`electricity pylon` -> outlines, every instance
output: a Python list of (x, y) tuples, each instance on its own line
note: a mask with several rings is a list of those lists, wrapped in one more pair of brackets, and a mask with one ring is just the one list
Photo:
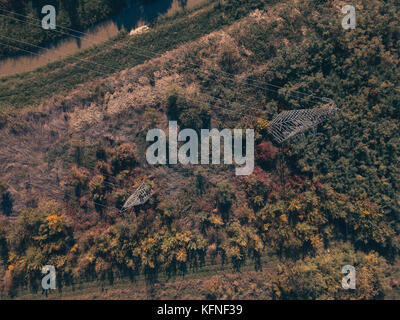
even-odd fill
[(280, 144), (293, 137), (305, 132), (307, 130), (316, 126), (340, 111), (332, 100), (330, 102), (318, 108), (284, 111), (271, 121), (268, 126), (268, 130), (276, 142)]
[(150, 186), (144, 183), (142, 183), (126, 201), (122, 208), (122, 212), (132, 207), (146, 203), (153, 194), (152, 190)]
[[(273, 138), (277, 143), (281, 144), (293, 137), (300, 135), (304, 136), (304, 132), (311, 128), (315, 128), (319, 124), (338, 113), (340, 111), (332, 100), (327, 99), (327, 103), (318, 108), (283, 111), (275, 118), (271, 122), (266, 124), (267, 129)], [(281, 167), (279, 169), (283, 195), (286, 194), (284, 180), (283, 155), (282, 148), (280, 148), (279, 162)]]

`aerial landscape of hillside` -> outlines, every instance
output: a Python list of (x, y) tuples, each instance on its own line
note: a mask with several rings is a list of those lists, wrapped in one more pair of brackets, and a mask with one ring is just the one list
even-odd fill
[[(88, 299), (183, 300), (187, 299), (246, 300), (347, 300), (400, 299), (400, 84), (399, 80), (400, 6), (396, 0), (280, 0), (155, 0), (151, 1), (65, 0), (0, 0), (0, 299)], [(53, 5), (58, 15), (56, 29), (42, 29), (42, 6)], [(212, 136), (212, 160), (203, 148), (203, 133), (212, 129), (229, 134), (216, 144)], [(346, 29), (343, 24), (345, 5), (355, 7), (356, 25)], [(43, 287), (44, 266), (55, 268), (55, 288)], [(346, 288), (342, 280), (349, 265), (356, 272), (355, 287)], [(150, 152), (155, 145), (159, 147), (150, 162)], [(222, 159), (214, 162), (214, 150)]]

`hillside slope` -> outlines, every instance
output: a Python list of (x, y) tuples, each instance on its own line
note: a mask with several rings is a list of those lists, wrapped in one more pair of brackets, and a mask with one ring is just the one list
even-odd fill
[[(200, 38), (177, 32), (175, 42), (157, 57), (106, 77), (100, 77), (65, 93), (49, 97), (41, 104), (4, 113), (0, 135), (2, 195), (13, 205), (12, 215), (20, 215), (16, 220), (6, 217), (10, 205), (2, 207), (5, 214), (0, 223), (0, 241), (2, 293), (14, 297), (24, 288), (36, 292), (40, 284), (42, 264), (56, 265), (59, 288), (83, 281), (95, 280), (113, 283), (117, 278), (145, 283), (154, 291), (167, 279), (199, 272), (211, 264), (238, 271), (254, 266), (256, 272), (237, 284), (241, 292), (255, 283), (254, 292), (245, 297), (280, 299), (378, 299), (396, 296), (398, 288), (399, 220), (399, 83), (399, 10), (394, 1), (356, 1), (358, 23), (355, 30), (344, 31), (341, 26), (341, 1), (287, 1), (283, 2), (230, 0), (189, 14), (187, 18), (177, 15), (177, 21), (200, 21), (215, 14), (223, 22), (198, 26), (208, 33)], [(251, 176), (237, 177), (232, 166), (149, 166), (145, 157), (147, 131), (153, 128), (167, 129), (169, 120), (177, 120), (181, 128), (254, 128), (256, 132), (256, 168)], [(276, 145), (257, 118), (270, 120), (281, 111), (319, 106), (323, 97), (334, 99), (342, 113), (319, 127), (316, 133), (308, 132), (304, 141), (293, 140), (282, 146)], [(156, 194), (147, 203), (122, 215), (118, 211), (129, 195), (143, 181), (151, 184)], [(357, 291), (346, 291), (341, 288), (341, 267), (348, 264), (357, 268)], [(224, 281), (217, 277), (204, 288), (204, 298), (224, 298)], [(159, 30), (168, 29), (175, 21), (160, 21)], [(229, 287), (230, 298), (244, 297), (238, 291)], [(218, 30), (206, 30), (211, 25)]]

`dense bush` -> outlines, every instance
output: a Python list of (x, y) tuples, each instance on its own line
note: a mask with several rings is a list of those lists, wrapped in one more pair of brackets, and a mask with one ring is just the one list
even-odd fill
[(178, 122), (182, 129), (185, 128), (189, 128), (197, 130), (209, 128), (210, 126), (210, 107), (204, 104), (199, 104), (199, 99), (191, 101), (191, 97), (185, 98), (186, 93), (179, 89), (175, 88), (171, 88), (168, 93), (166, 105), (169, 118)]
[[(366, 300), (383, 298), (384, 292), (388, 285), (388, 280), (385, 274), (386, 264), (384, 260), (378, 257), (377, 253), (365, 254), (354, 251), (350, 246), (340, 246), (321, 252), (314, 257), (308, 257), (293, 264), (283, 265), (274, 282), (273, 287), (275, 298), (280, 299), (302, 299), (307, 300), (314, 299), (359, 299)], [(337, 271), (347, 264), (356, 267), (356, 290), (344, 290), (340, 284), (344, 275)]]
[(37, 291), (40, 286), (41, 274), (42, 267), (49, 264), (55, 266), (59, 273), (58, 276), (59, 280), (66, 281), (70, 275), (71, 270), (68, 261), (68, 256), (74, 243), (73, 232), (66, 218), (63, 214), (58, 204), (54, 202), (41, 203), (37, 209), (32, 209), (22, 212), (17, 221), (10, 229), (7, 238), (9, 242), (8, 253), (2, 252), (8, 256), (8, 267), (5, 277), (6, 286), (5, 290), (11, 294), (15, 293), (16, 286), (20, 286), (27, 285), (33, 292)]
[(260, 166), (267, 170), (273, 168), (276, 162), (276, 161), (278, 154), (278, 149), (271, 144), (273, 143), (265, 141), (256, 146), (257, 155), (256, 153), (256, 159)]
[(12, 212), (13, 206), (13, 201), (10, 193), (7, 188), (6, 183), (0, 180), (0, 212), (1, 212), (7, 216), (10, 216)]
[(128, 143), (124, 143), (115, 149), (111, 154), (111, 163), (113, 167), (115, 173), (117, 173), (123, 170), (132, 168), (138, 164), (138, 161), (137, 152), (135, 148), (132, 144)]

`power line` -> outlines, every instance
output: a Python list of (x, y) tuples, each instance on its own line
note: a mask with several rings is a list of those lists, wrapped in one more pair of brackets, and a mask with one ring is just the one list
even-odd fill
[[(105, 205), (97, 202), (93, 200), (91, 200), (92, 203), (99, 206), (106, 208), (107, 208), (116, 212), (121, 212), (117, 208), (110, 206)], [(51, 190), (51, 192), (59, 195), (65, 198), (65, 192), (64, 192), (57, 190)], [(38, 187), (36, 188), (40, 188), (42, 187), (34, 183), (29, 183), (33, 186)], [(68, 190), (63, 190), (66, 191)]]
[[(103, 67), (106, 67), (111, 69), (116, 70), (116, 68), (105, 65), (100, 64), (86, 59), (82, 59), (77, 57), (72, 56), (68, 57), (69, 56), (63, 56), (67, 58), (72, 58), (76, 60), (86, 62)], [(0, 35), (1, 38), (7, 39), (13, 41), (31, 46), (42, 49), (46, 50), (46, 48), (33, 44), (13, 38)], [(59, 52), (61, 51), (58, 49), (51, 49), (51, 51), (53, 50)], [(42, 55), (44, 55), (43, 53)]]
[[(153, 55), (146, 55), (137, 53), (135, 54), (140, 55), (150, 59), (154, 59), (156, 57), (162, 57), (162, 54), (140, 48), (130, 45), (132, 47), (143, 52), (147, 52)], [(303, 92), (295, 90), (292, 90), (292, 92), (300, 94), (306, 97), (313, 96), (317, 99), (321, 101), (327, 102), (327, 98), (321, 97), (314, 94), (307, 94)], [(279, 86), (263, 81), (259, 81), (251, 80), (255, 83), (260, 83), (272, 87), (276, 89), (284, 89), (284, 87)], [(234, 80), (235, 75), (231, 73), (226, 72), (220, 69), (219, 73), (225, 74), (225, 78), (228, 78)], [(34, 24), (18, 19), (14, 17), (7, 16), (0, 13), (0, 16), (4, 16), (12, 19), (40, 27), (38, 25)], [(249, 84), (247, 85), (260, 89), (271, 91), (271, 90), (264, 87), (257, 86)], [(70, 28), (66, 28), (75, 32), (81, 33), (82, 35), (86, 35), (91, 36), (87, 33), (82, 32)], [(39, 21), (41, 20), (21, 15), (16, 13), (18, 15), (33, 20)], [(80, 39), (81, 38), (72, 34), (62, 32), (60, 33), (75, 37)], [(200, 65), (189, 62), (186, 63), (194, 66), (200, 67)], [(127, 47), (130, 43), (126, 43), (125, 45), (120, 48)], [(1, 10), (13, 13), (10, 11), (4, 10), (0, 8)], [(56, 32), (60, 32), (61, 31), (53, 30)], [(198, 35), (202, 35), (199, 32)], [(199, 72), (203, 72), (200, 69)], [(96, 43), (91, 41), (89, 42)]]
[[(0, 44), (1, 44), (12, 47), (19, 50), (39, 56), (44, 56), (44, 54), (40, 54), (35, 52), (26, 50), (21, 48), (0, 42)], [(111, 75), (99, 71), (85, 68), (81, 66), (75, 65), (76, 66), (85, 70), (90, 71), (94, 71), (100, 73), (107, 77)], [(211, 97), (217, 100), (227, 102), (227, 100), (213, 96), (201, 93), (203, 95)], [(260, 110), (242, 105), (241, 106), (246, 108), (251, 109), (258, 111), (262, 111)], [(121, 71), (119, 69), (112, 67), (106, 66), (109, 68), (113, 69), (117, 71)], [(5, 37), (0, 35), (0, 37), (6, 38), (14, 40), (11, 38)], [(97, 65), (104, 66), (90, 61), (88, 62), (93, 63)], [(40, 48), (45, 49), (45, 48), (34, 45), (32, 45)], [(165, 67), (166, 70), (171, 71), (173, 70), (166, 68)], [(56, 83), (60, 83), (59, 79)], [(22, 41), (15, 40), (15, 41), (21, 42)], [(73, 57), (72, 57), (74, 59), (78, 59)], [(4, 96), (0, 97), (1, 98), (6, 96)], [(83, 59), (79, 59), (77, 60), (81, 60)], [(239, 105), (241, 104), (236, 103)]]
[[(1, 8), (0, 7), (0, 11), (7, 12), (12, 14), (18, 16), (32, 20), (41, 22), (41, 20), (39, 19), (23, 15), (19, 13), (8, 10)], [(62, 26), (64, 25), (57, 24), (57, 28), (60, 28), (84, 35), (88, 35), (88, 33), (84, 33), (84, 32), (67, 27)], [(16, 18), (5, 15), (2, 15), (9, 18), (16, 19)], [(56, 28), (55, 30), (53, 30), (51, 31), (59, 32)], [(72, 37), (72, 34), (65, 33), (67, 34), (65, 35), (71, 35)], [(23, 20), (18, 20), (21, 21)]]
[[(0, 44), (11, 47), (16, 49), (21, 50), (28, 53), (39, 56), (44, 56), (44, 54), (40, 54), (35, 52), (23, 49), (12, 45), (1, 42), (0, 43)], [(77, 65), (75, 65), (76, 67), (81, 68), (88, 71), (94, 71), (100, 73), (100, 74), (108, 77), (110, 75), (96, 70), (84, 68), (84, 67)], [(60, 81), (56, 82), (59, 83), (59, 82)]]
[[(229, 109), (218, 106), (215, 105), (214, 108), (218, 108), (235, 114), (237, 115), (241, 115), (251, 117), (256, 119), (260, 119), (259, 118), (254, 116), (239, 112)], [(111, 69), (117, 70), (120, 71), (116, 68), (104, 65), (101, 65), (91, 61), (89, 61), (85, 59), (81, 59), (72, 57), (74, 59), (81, 61), (92, 63), (98, 65), (102, 67), (107, 67)], [(23, 41), (20, 41), (12, 38), (1, 36), (4, 38), (22, 43), (23, 43), (37, 47), (43, 49), (47, 49), (42, 47), (35, 45), (30, 44)], [(206, 96), (216, 100), (217, 100), (225, 102), (228, 100), (226, 100), (209, 95), (205, 94), (199, 93), (200, 96)], [(42, 55), (37, 53), (20, 48), (12, 46), (8, 44), (4, 44), (25, 52), (29, 52), (36, 55)], [(206, 103), (204, 101), (200, 101), (193, 98), (194, 97), (189, 97), (189, 99), (195, 102), (204, 103)], [(89, 71), (93, 71), (101, 73), (101, 72), (96, 70), (87, 69), (81, 66), (76, 66), (78, 67)], [(183, 97), (188, 98), (184, 95), (182, 95), (178, 93), (175, 94), (180, 95)], [(284, 88), (278, 86), (272, 85), (276, 88)], [(108, 76), (110, 76), (108, 74), (104, 73), (102, 73), (103, 75)], [(262, 111), (254, 108), (249, 109), (253, 109), (257, 111)], [(327, 101), (327, 98), (323, 98), (324, 101)], [(111, 185), (115, 186), (116, 185), (111, 183)], [(222, 71), (220, 72), (223, 73), (228, 74)], [(159, 56), (161, 55), (157, 54), (155, 55)], [(247, 107), (243, 105), (242, 105), (240, 106)], [(261, 89), (265, 89), (267, 88), (263, 88)], [(232, 74), (229, 74), (230, 75), (232, 76)], [(108, 183), (110, 182), (105, 182)]]
[[(24, 49), (0, 42), (0, 44), (1, 44), (15, 48), (38, 56), (42, 56), (44, 54), (35, 53), (37, 52), (29, 51)], [(257, 117), (246, 114), (228, 109), (216, 106), (213, 107), (217, 108), (224, 109), (228, 112), (237, 113), (235, 114), (243, 115), (258, 119), (260, 117)], [(111, 75), (104, 73), (100, 71), (85, 68), (81, 66), (77, 65), (75, 65), (75, 66), (84, 70), (97, 72), (107, 77)], [(205, 96), (221, 101), (225, 102), (228, 100), (226, 100), (209, 95), (207, 94), (199, 93), (197, 94)], [(261, 110), (245, 106), (246, 105), (239, 104), (235, 102), (237, 104), (245, 108), (252, 109), (257, 111), (261, 111)], [(205, 102), (197, 100), (190, 97), (189, 99), (192, 101), (197, 102), (203, 103)], [(187, 98), (187, 96), (176, 92), (175, 94), (184, 98)], [(60, 80), (52, 82), (52, 84), (60, 83)], [(65, 77), (69, 76), (70, 75), (66, 75)], [(166, 69), (170, 71), (172, 70)], [(0, 97), (1, 98), (5, 97), (3, 96), (4, 97)]]
[[(252, 116), (245, 114), (237, 112), (238, 111), (231, 110), (217, 106), (213, 106), (216, 108), (219, 108), (229, 112), (232, 112), (236, 114), (236, 115), (240, 114), (246, 116), (252, 117), (258, 119), (257, 117)], [(202, 101), (196, 100), (192, 98), (189, 98), (193, 101), (196, 101), (200, 103), (205, 103)], [(114, 186), (115, 186), (114, 184), (107, 182), (104, 183), (110, 184)], [(216, 98), (211, 96), (210, 96), (212, 98)], [(186, 98), (185, 95), (184, 97)], [(101, 205), (100, 203), (99, 205)]]
[[(0, 40), (0, 44), (14, 48), (31, 54), (41, 56), (41, 55), (32, 51), (27, 50), (8, 44), (2, 43)], [(93, 71), (101, 74), (108, 77), (109, 75), (96, 70), (90, 69), (77, 65), (74, 66), (83, 70), (85, 70), (91, 72)], [(57, 81), (53, 81), (52, 84), (60, 84), (64, 89), (68, 90), (68, 88), (66, 86), (62, 85), (60, 80), (71, 75), (67, 74), (62, 78)], [(10, 95), (5, 95), (7, 96), (0, 96), (0, 99), (10, 97)], [(14, 96), (13, 94), (12, 96)]]
[[(2, 44), (8, 46), (39, 56), (43, 56), (43, 54), (41, 54), (23, 49), (7, 44), (0, 42)], [(217, 100), (230, 103), (231, 101), (226, 100), (221, 98), (206, 94), (202, 93), (200, 93), (201, 95), (208, 96)], [(74, 65), (85, 70), (92, 71), (94, 71), (102, 74), (107, 77), (111, 75), (104, 73), (103, 73), (99, 71), (95, 70), (88, 69), (77, 65)], [(245, 106), (236, 102), (235, 103), (245, 108), (250, 109), (257, 111), (263, 111), (258, 109)], [(112, 67), (106, 66), (117, 71), (121, 71), (119, 69)], [(172, 71), (172, 69), (165, 68), (165, 70)], [(8, 95), (6, 96), (1, 96), (0, 98), (6, 97), (10, 96)], [(61, 81), (59, 80), (55, 83), (60, 83)], [(46, 49), (42, 47), (36, 46), (37, 47), (44, 49)], [(244, 115), (241, 113), (237, 113), (242, 115)], [(95, 63), (96, 64), (102, 66), (102, 65)], [(13, 40), (12, 38), (7, 38)], [(21, 42), (17, 40), (14, 40), (19, 42)], [(74, 59), (78, 59), (73, 57), (72, 57)], [(181, 95), (183, 97), (187, 97), (182, 95)], [(77, 60), (81, 60), (83, 59), (79, 59)], [(90, 62), (93, 63), (95, 62)]]

